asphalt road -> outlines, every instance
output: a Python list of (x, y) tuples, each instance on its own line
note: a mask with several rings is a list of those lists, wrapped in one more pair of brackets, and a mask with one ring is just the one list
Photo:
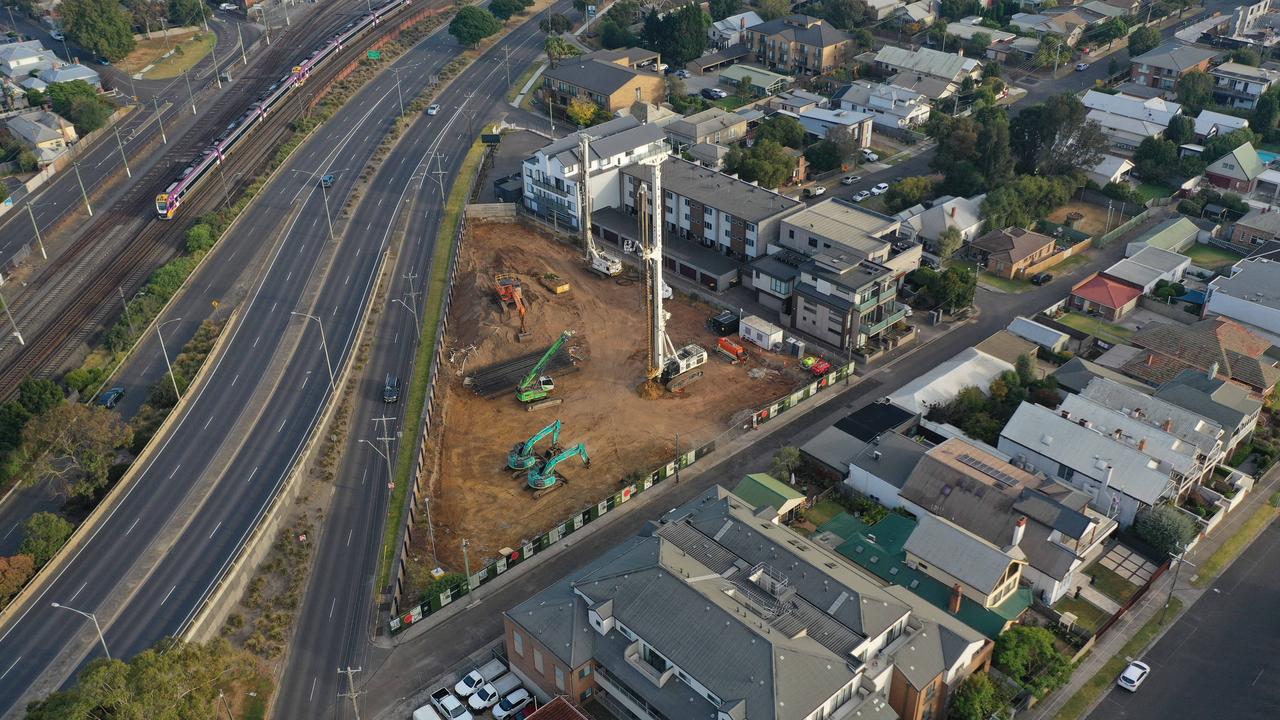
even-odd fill
[(1280, 711), (1280, 656), (1274, 651), (1280, 643), (1280, 617), (1274, 610), (1280, 606), (1280, 525), (1272, 523), (1215, 584), (1192, 606), (1148, 653), (1140, 658), (1153, 669), (1137, 692), (1132, 693), (1113, 687), (1089, 717), (1093, 720), (1164, 720), (1170, 718), (1228, 718), (1236, 720), (1275, 718)]
[[(387, 242), (389, 210), (404, 199), (408, 186), (373, 184), (363, 190), (367, 203), (387, 210), (333, 242), (329, 241), (323, 198), (314, 178), (326, 171), (339, 173), (328, 202), (340, 208), (357, 181), (357, 173), (390, 127), (397, 106), (394, 78), (383, 73), (342, 110), (290, 162), (241, 222), (249, 231), (219, 249), (207, 267), (243, 271), (237, 256), (267, 247), (267, 264), (239, 312), (239, 319), (223, 352), (194, 398), (189, 398), (172, 433), (163, 439), (133, 484), (82, 548), (71, 557), (48, 587), (0, 635), (0, 713), (15, 714), (27, 700), (56, 688), (99, 651), (91, 624), (48, 605), (56, 601), (99, 615), (112, 656), (127, 657), (182, 630), (275, 495), (330, 395), (326, 353), (337, 368), (350, 359), (366, 301)], [(416, 94), (430, 80), (427, 73), (400, 73), (405, 94)], [(400, 58), (402, 68), (427, 59), (433, 51), (428, 43)], [(290, 315), (292, 310), (319, 317), (328, 346), (322, 343), (319, 322)]]

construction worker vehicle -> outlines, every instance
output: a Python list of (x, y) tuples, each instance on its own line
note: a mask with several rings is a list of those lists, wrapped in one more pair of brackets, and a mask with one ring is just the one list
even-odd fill
[(732, 335), (737, 333), (739, 328), (739, 319), (736, 313), (729, 310), (725, 310), (709, 318), (708, 325), (712, 332), (717, 335), (722, 337)]
[(521, 282), (514, 273), (499, 273), (494, 276), (496, 290), (504, 311), (509, 306), (513, 306), (518, 312), (520, 323), (520, 329), (517, 336), (519, 340), (527, 339), (529, 335), (527, 331), (525, 322), (527, 310), (523, 297), (523, 290)]
[(747, 359), (747, 352), (743, 346), (725, 337), (718, 338), (716, 351), (729, 359), (734, 365), (743, 362)]
[(582, 217), (580, 224), (584, 249), (586, 253), (587, 264), (590, 270), (605, 277), (617, 277), (623, 272), (623, 266), (621, 260), (597, 247), (592, 236), (591, 227), (591, 199), (588, 190), (588, 168), (590, 155), (589, 148), (590, 136), (584, 132), (579, 134), (579, 154), (581, 165), (581, 172), (578, 183), (579, 203)]
[(703, 375), (703, 371), (697, 369), (706, 363), (708, 356), (706, 350), (694, 343), (681, 348), (669, 357), (660, 377), (667, 390), (676, 392), (701, 379)]
[(535, 499), (555, 490), (564, 484), (565, 479), (556, 472), (556, 467), (562, 463), (575, 457), (581, 457), (584, 467), (590, 468), (590, 459), (584, 443), (579, 443), (569, 448), (561, 451), (550, 458), (536, 464), (529, 472), (527, 482), (529, 488), (533, 490)]
[(540, 277), (540, 282), (546, 289), (555, 294), (563, 294), (569, 292), (571, 288), (570, 283), (565, 279), (553, 272), (546, 272)]
[(551, 436), (551, 446), (546, 457), (553, 455), (561, 449), (558, 444), (561, 427), (561, 422), (558, 418), (525, 441), (514, 445), (508, 454), (507, 463), (508, 469), (515, 471), (524, 471), (533, 467), (539, 461), (535, 449), (536, 444), (547, 436)]
[(540, 375), (554, 356), (574, 333), (570, 330), (566, 329), (548, 349), (522, 380), (516, 389), (517, 398), (523, 403), (531, 403), (548, 397), (555, 387), (552, 377)]
[(808, 368), (811, 374), (815, 377), (821, 377), (828, 373), (833, 368), (827, 360), (817, 359), (815, 363)]

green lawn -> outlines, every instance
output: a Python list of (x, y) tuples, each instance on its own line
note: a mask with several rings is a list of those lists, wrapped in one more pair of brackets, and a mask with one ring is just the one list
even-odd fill
[(1077, 617), (1077, 624), (1091, 632), (1095, 631), (1110, 617), (1106, 612), (1085, 600), (1076, 598), (1069, 595), (1059, 600), (1054, 609), (1064, 613), (1074, 613)]
[(1225, 541), (1197, 570), (1197, 575), (1193, 583), (1197, 587), (1203, 588), (1212, 583), (1228, 564), (1238, 556), (1276, 516), (1276, 508), (1269, 504), (1260, 506), (1237, 532)]
[(733, 111), (747, 104), (753, 100), (752, 98), (745, 98), (734, 95), (731, 95), (722, 99), (711, 101), (711, 104), (728, 111)]
[(1086, 251), (1070, 257), (1047, 270), (1055, 275), (1066, 273), (1078, 267), (1085, 265), (1091, 260), (1090, 253)]
[(1167, 186), (1156, 183), (1141, 182), (1135, 188), (1145, 202), (1157, 198), (1169, 197), (1174, 193), (1174, 189)]
[(981, 271), (978, 276), (979, 283), (993, 287), (1005, 293), (1014, 294), (1022, 293), (1031, 290), (1034, 286), (1025, 280), (1004, 278), (985, 271)]
[[(534, 63), (527, 67), (521, 74), (512, 84), (508, 91), (505, 99), (509, 103), (513, 101), (519, 95), (520, 91), (537, 69), (543, 65), (540, 63)], [(530, 95), (537, 87), (536, 85), (530, 88)]]
[(1127, 658), (1138, 658), (1164, 626), (1165, 622), (1175, 622), (1184, 604), (1176, 597), (1172, 597), (1167, 613), (1160, 612), (1139, 629), (1117, 654), (1113, 657), (1070, 698), (1058, 713), (1054, 716), (1053, 720), (1078, 720), (1115, 683), (1116, 679), (1127, 665)]
[(818, 503), (812, 508), (807, 511), (805, 516), (807, 521), (811, 523), (816, 527), (822, 526), (844, 510), (837, 502), (826, 500)]
[(1120, 344), (1127, 343), (1134, 333), (1133, 330), (1112, 324), (1097, 318), (1069, 311), (1056, 319), (1063, 324), (1096, 337), (1104, 341), (1114, 344)]
[(1095, 562), (1085, 573), (1094, 579), (1093, 587), (1122, 605), (1138, 590), (1137, 586), (1113, 571)]
[(1229, 267), (1242, 258), (1243, 256), (1228, 250), (1200, 243), (1196, 243), (1182, 253), (1191, 258), (1193, 264), (1211, 270), (1222, 271)]

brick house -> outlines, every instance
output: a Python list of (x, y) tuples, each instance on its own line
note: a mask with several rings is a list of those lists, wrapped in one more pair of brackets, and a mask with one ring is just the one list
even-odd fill
[(1021, 228), (1012, 227), (989, 232), (971, 241), (967, 248), (967, 254), (989, 272), (1007, 278), (1017, 278), (1023, 276), (1028, 268), (1053, 255), (1057, 242), (1051, 237)]
[(1265, 168), (1251, 143), (1245, 143), (1226, 155), (1211, 162), (1206, 168), (1204, 173), (1207, 180), (1215, 187), (1225, 188), (1238, 193), (1247, 194), (1253, 192), (1257, 179)]
[(1142, 288), (1131, 283), (1099, 273), (1095, 273), (1073, 287), (1068, 302), (1071, 308), (1082, 312), (1098, 314), (1111, 321), (1115, 321), (1121, 319), (1135, 308), (1142, 293)]
[(593, 53), (574, 59), (565, 61), (544, 71), (541, 90), (543, 99), (562, 112), (576, 97), (589, 100), (611, 113), (627, 110), (636, 103), (658, 104), (664, 101), (665, 80), (655, 71), (632, 68), (629, 56), (615, 53), (605, 56)]
[(1217, 54), (1213, 51), (1204, 49), (1174, 41), (1162, 45), (1146, 53), (1131, 59), (1130, 75), (1131, 81), (1144, 86), (1157, 88), (1167, 92), (1175, 92), (1177, 81), (1193, 71), (1208, 72), (1210, 62)]

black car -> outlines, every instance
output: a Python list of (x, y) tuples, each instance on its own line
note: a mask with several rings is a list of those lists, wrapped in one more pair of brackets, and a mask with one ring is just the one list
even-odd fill
[(713, 88), (703, 88), (700, 92), (701, 96), (706, 99), (713, 100), (718, 99), (718, 96)]
[(98, 404), (109, 409), (115, 408), (119, 402), (125, 395), (125, 388), (117, 386), (110, 389), (103, 393), (98, 399)]
[(1046, 272), (1041, 272), (1033, 275), (1030, 279), (1031, 284), (1039, 286), (1046, 284), (1053, 279), (1053, 274)]
[(385, 381), (383, 395), (383, 399), (385, 403), (393, 403), (398, 402), (400, 394), (400, 380), (394, 375), (388, 374)]

